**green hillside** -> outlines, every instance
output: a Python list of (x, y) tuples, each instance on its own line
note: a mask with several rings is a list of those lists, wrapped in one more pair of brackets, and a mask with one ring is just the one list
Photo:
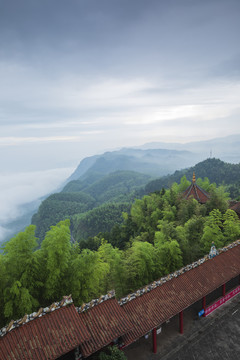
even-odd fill
[(129, 212), (131, 206), (130, 203), (106, 203), (85, 213), (79, 214), (73, 216), (72, 221), (74, 227), (73, 232), (74, 239), (79, 242), (89, 237), (93, 237), (101, 232), (109, 232), (116, 225), (123, 223), (122, 212)]
[(175, 182), (179, 183), (183, 175), (185, 175), (187, 179), (191, 181), (193, 173), (194, 171), (196, 175), (196, 178), (200, 178), (204, 179), (206, 176), (210, 182), (214, 182), (218, 185), (225, 184), (227, 188), (230, 193), (231, 198), (237, 198), (240, 194), (240, 164), (232, 164), (224, 162), (218, 159), (212, 158), (201, 162), (190, 168), (179, 171), (175, 171), (174, 174), (156, 179), (151, 181), (147, 184), (145, 188), (145, 192), (148, 193), (158, 191), (163, 188), (168, 188)]
[(118, 225), (122, 223), (123, 219), (121, 215), (122, 211), (129, 211), (130, 204), (134, 201), (135, 198), (140, 198), (144, 195), (154, 192), (159, 191), (163, 188), (170, 188), (173, 183), (179, 183), (184, 174), (190, 182), (194, 171), (198, 180), (208, 178), (211, 183), (216, 183), (218, 186), (224, 184), (232, 199), (238, 199), (240, 195), (240, 164), (234, 164), (226, 163), (218, 159), (206, 159), (190, 168), (178, 171), (171, 175), (152, 180), (150, 176), (130, 171), (118, 171), (105, 175), (94, 172), (87, 172), (82, 175), (80, 179), (70, 181), (61, 192), (50, 196), (42, 202), (37, 213), (32, 217), (32, 224), (36, 224), (36, 236), (42, 240), (50, 227), (67, 218), (71, 218), (71, 229), (75, 239), (79, 241), (96, 235), (100, 232), (109, 232), (113, 225)]
[(95, 203), (95, 199), (89, 195), (83, 192), (74, 192), (72, 193), (58, 193), (51, 195), (46, 199), (42, 203), (39, 208), (37, 213), (33, 215), (32, 220), (32, 224), (36, 226), (36, 235), (40, 240), (44, 238), (46, 231), (48, 231), (52, 225), (56, 225), (60, 221), (69, 218), (73, 215), (77, 213), (83, 213), (89, 210), (94, 207)]
[[(152, 177), (131, 171), (119, 171), (105, 176), (97, 176), (96, 173), (92, 176), (84, 176), (80, 179), (69, 182), (60, 193), (53, 194), (43, 201), (39, 208), (38, 212), (32, 217), (32, 224), (36, 225), (36, 235), (41, 241), (44, 237), (45, 233), (51, 228), (49, 227), (55, 225), (60, 221), (68, 218), (71, 219), (71, 227), (75, 235), (78, 240), (84, 236), (92, 236), (100, 231), (109, 231), (111, 226), (114, 225), (113, 219), (117, 220), (116, 223), (122, 222), (121, 212), (126, 211), (129, 205), (125, 203), (131, 203), (135, 198), (141, 196), (145, 185)], [(113, 204), (107, 206), (108, 202), (126, 204), (114, 207), (115, 214), (112, 220), (109, 212), (108, 225), (104, 222), (100, 222), (96, 227), (96, 215), (103, 217), (103, 209), (107, 209), (113, 211)], [(99, 207), (99, 211), (94, 211), (88, 212)], [(83, 228), (79, 225), (79, 220)], [(101, 206), (106, 203), (105, 207)], [(92, 217), (95, 219), (88, 220)]]
[[(203, 204), (192, 198), (186, 200), (182, 195), (189, 183), (184, 176), (179, 184), (174, 183), (171, 188), (155, 192), (135, 200), (124, 214), (122, 223), (118, 223), (121, 213), (128, 204), (116, 203), (105, 203), (98, 207), (81, 215), (72, 215), (71, 220), (75, 219), (78, 226), (77, 231), (78, 236), (91, 229), (100, 230), (98, 235), (79, 243), (73, 243), (70, 221), (66, 219), (51, 227), (40, 244), (37, 243), (35, 226), (31, 225), (11, 239), (4, 247), (4, 253), (0, 255), (0, 320), (2, 326), (12, 319), (17, 319), (61, 298), (63, 294), (72, 294), (75, 306), (78, 306), (104, 294), (110, 289), (115, 289), (118, 298), (124, 296), (200, 258), (209, 253), (213, 241), (218, 249), (240, 238), (240, 221), (236, 213), (229, 209), (228, 195), (221, 186), (217, 186), (205, 179), (201, 186), (211, 194), (210, 200)], [(70, 202), (68, 212), (72, 210), (71, 201), (72, 197), (77, 199), (75, 206), (87, 205), (90, 194), (60, 193), (48, 198), (48, 205), (61, 205)], [(48, 209), (50, 214), (54, 207)], [(111, 231), (105, 231), (111, 226)]]

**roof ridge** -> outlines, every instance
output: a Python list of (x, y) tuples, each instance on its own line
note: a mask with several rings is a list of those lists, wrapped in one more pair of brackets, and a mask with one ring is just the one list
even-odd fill
[(197, 184), (196, 183), (197, 188), (201, 190), (207, 197), (209, 197), (209, 193)]
[(63, 296), (62, 300), (61, 301), (52, 303), (49, 307), (42, 308), (42, 307), (36, 312), (34, 312), (30, 314), (25, 314), (21, 319), (15, 320), (11, 320), (9, 324), (0, 329), (0, 337), (2, 337), (12, 330), (18, 327), (27, 323), (43, 316), (49, 313), (61, 308), (73, 303), (72, 296), (70, 295), (68, 296)]
[[(209, 255), (206, 255), (202, 258), (192, 263), (187, 265), (176, 271), (167, 275), (167, 276), (162, 277), (158, 280), (153, 282), (138, 290), (122, 298), (118, 301), (119, 305), (121, 306), (149, 292), (162, 285), (168, 281), (173, 279), (194, 268), (197, 267), (202, 264), (208, 260), (212, 259), (211, 255), (207, 254)], [(222, 248), (218, 249), (217, 254), (214, 258), (220, 255), (220, 254), (229, 250), (236, 246), (240, 245), (240, 239)]]
[(83, 303), (80, 307), (76, 307), (77, 312), (80, 313), (81, 313), (89, 309), (94, 307), (95, 306), (100, 304), (105, 301), (106, 301), (115, 297), (115, 290), (112, 290), (107, 293), (108, 294), (102, 295), (96, 299), (94, 299), (87, 303)]
[(193, 184), (192, 182), (185, 191), (186, 193), (187, 191), (186, 197), (185, 195), (186, 199), (189, 195), (191, 191)]
[(194, 190), (197, 198), (200, 203), (200, 197), (198, 193), (199, 187), (195, 184), (193, 184)]
[[(195, 182), (192, 182), (183, 193), (184, 198), (187, 199), (190, 195), (192, 191), (195, 195), (197, 201), (201, 203), (201, 198), (200, 194), (202, 193), (207, 199), (210, 199), (210, 194), (201, 187)], [(194, 196), (193, 194), (192, 196)]]

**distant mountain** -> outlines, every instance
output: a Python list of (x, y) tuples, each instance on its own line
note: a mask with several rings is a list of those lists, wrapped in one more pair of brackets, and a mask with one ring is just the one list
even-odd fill
[[(161, 177), (159, 181), (159, 186), (166, 186), (172, 181), (179, 181), (183, 173), (181, 170), (185, 168), (184, 173), (189, 170), (189, 179), (191, 179), (192, 170), (194, 165), (209, 158), (216, 157), (226, 162), (235, 164), (240, 162), (240, 156), (239, 152), (240, 144), (240, 135), (236, 134), (231, 136), (204, 141), (196, 142), (191, 142), (183, 144), (179, 143), (167, 143), (159, 142), (146, 144), (139, 147), (125, 148), (115, 151), (109, 151), (103, 154), (84, 158), (69, 179), (66, 180), (63, 186), (66, 185), (63, 192), (85, 192), (88, 186), (90, 193), (91, 185), (96, 184), (107, 175), (113, 172), (120, 171), (134, 171), (138, 173), (150, 175), (153, 179)], [(23, 205), (23, 216), (21, 216), (13, 222), (6, 224), (5, 228), (10, 236), (19, 231), (29, 224), (31, 216), (35, 210), (37, 201), (34, 205)], [(208, 176), (211, 181), (217, 181), (210, 177), (211, 169), (208, 169), (207, 175), (203, 175), (196, 170), (197, 176), (203, 177)], [(237, 194), (236, 185), (232, 194)], [(108, 188), (108, 195), (111, 199), (111, 192)], [(103, 198), (107, 194), (103, 190)], [(174, 177), (167, 176), (174, 173)], [(153, 186), (149, 184), (149, 189)], [(101, 187), (100, 182), (97, 186)], [(92, 209), (91, 206), (88, 211)]]
[(240, 144), (240, 134), (233, 135), (221, 138), (215, 138), (210, 140), (194, 142), (184, 143), (172, 143), (156, 142), (148, 143), (138, 147), (135, 147), (135, 149), (159, 149), (159, 148), (179, 150), (184, 150), (196, 153), (202, 155), (202, 159), (210, 158), (215, 157), (227, 162), (234, 163), (240, 163), (240, 156), (239, 152)]
[(181, 150), (183, 151), (160, 149), (145, 150), (139, 149), (130, 149), (126, 148), (118, 151), (108, 152), (101, 155), (83, 159), (75, 171), (68, 180), (69, 181), (79, 179), (84, 179), (90, 176), (102, 176), (118, 170), (123, 171), (134, 171), (140, 173), (147, 174), (155, 177), (158, 176), (163, 176), (171, 173), (177, 169), (181, 169), (193, 165), (202, 159), (201, 155), (193, 153), (189, 151)]
[(78, 179), (89, 170), (90, 167), (93, 166), (96, 161), (100, 156), (101, 155), (95, 155), (90, 157), (84, 158), (81, 162), (81, 168), (79, 165), (77, 168), (68, 180), (69, 181)]
[(105, 175), (118, 170), (130, 170), (150, 175), (156, 177), (164, 176), (173, 173), (174, 171), (183, 169), (194, 165), (208, 158), (216, 157), (224, 161), (232, 163), (240, 163), (240, 157), (239, 151), (240, 145), (240, 135), (233, 135), (223, 138), (218, 138), (206, 141), (192, 142), (183, 144), (179, 143), (162, 143), (164, 142), (149, 143), (138, 147), (128, 148), (124, 148), (120, 150), (105, 153), (101, 155), (97, 155), (83, 159), (77, 168), (68, 180), (69, 181), (92, 176), (96, 177)]

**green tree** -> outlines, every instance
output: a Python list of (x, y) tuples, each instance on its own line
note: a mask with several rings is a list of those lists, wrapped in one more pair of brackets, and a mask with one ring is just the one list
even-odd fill
[(137, 225), (138, 229), (138, 234), (141, 232), (149, 232), (149, 242), (153, 241), (154, 236), (154, 232), (157, 228), (158, 220), (162, 218), (163, 215), (162, 212), (164, 204), (164, 200), (159, 194), (155, 194), (155, 193), (148, 196), (145, 196), (141, 199), (136, 200), (134, 204), (132, 205), (131, 210), (131, 218), (133, 222)]
[(115, 248), (110, 244), (103, 240), (102, 241), (102, 245), (99, 247), (98, 252), (101, 262), (105, 263), (108, 268), (107, 272), (103, 281), (102, 288), (104, 289), (104, 293), (108, 292), (108, 291), (113, 289), (116, 291), (117, 297), (123, 296), (125, 291), (125, 285), (126, 281), (123, 257), (123, 253), (120, 249)]
[(188, 220), (184, 225), (185, 234), (187, 239), (188, 248), (187, 249), (185, 248), (186, 253), (184, 254), (186, 258), (184, 263), (190, 263), (201, 257), (203, 255), (201, 245), (201, 240), (203, 233), (204, 226), (206, 219), (205, 217), (193, 215), (193, 217)]
[(223, 216), (223, 233), (225, 240), (225, 244), (230, 243), (240, 238), (240, 221), (235, 211), (228, 209), (224, 215)]
[(71, 225), (69, 219), (64, 221), (60, 221), (56, 226), (52, 226), (50, 230), (47, 232), (45, 237), (41, 245), (41, 262), (43, 266), (42, 271), (43, 276), (45, 285), (44, 290), (43, 297), (48, 301), (53, 301), (60, 298), (64, 295), (66, 295), (66, 291), (68, 282), (66, 275), (68, 270), (71, 253), (71, 244), (70, 242), (71, 238), (69, 226)]
[(176, 219), (177, 219), (178, 224), (182, 225), (184, 224), (190, 219), (194, 216), (201, 216), (206, 214), (206, 209), (205, 205), (197, 203), (199, 202), (193, 198), (189, 199), (185, 199), (179, 198), (176, 205), (177, 209)]
[[(170, 223), (166, 221), (160, 221), (159, 227), (160, 231), (155, 232), (154, 246), (155, 250), (156, 273), (156, 277), (166, 274), (173, 271), (182, 266), (182, 252), (179, 244), (177, 240), (176, 240), (178, 235), (173, 223)], [(182, 230), (182, 240), (185, 235)]]
[(207, 201), (206, 206), (209, 214), (213, 209), (217, 209), (222, 213), (223, 213), (228, 209), (229, 203), (229, 195), (226, 191), (225, 192), (226, 188), (225, 186), (221, 186), (217, 187), (213, 184), (211, 184), (209, 194), (210, 192), (210, 199), (211, 200)]
[(7, 320), (16, 319), (22, 316), (26, 313), (30, 313), (38, 305), (38, 301), (32, 294), (35, 287), (35, 280), (32, 276), (29, 280), (28, 274), (30, 274), (34, 260), (34, 255), (33, 251), (37, 244), (35, 236), (35, 226), (31, 225), (26, 228), (24, 232), (20, 232), (5, 245), (4, 250), (3, 262), (5, 266), (5, 287), (3, 292), (4, 304), (4, 315)]
[(155, 257), (153, 244), (146, 242), (133, 241), (132, 246), (126, 251), (126, 255), (125, 264), (126, 270), (127, 292), (132, 291), (150, 282), (154, 279), (155, 271), (154, 262), (155, 264), (154, 257)]
[(154, 243), (162, 243), (162, 244), (168, 241), (170, 241), (177, 238), (175, 237), (177, 237), (175, 224), (173, 222), (169, 222), (165, 220), (160, 220), (158, 226), (159, 231), (156, 231), (155, 234)]
[(165, 203), (163, 209), (162, 213), (163, 215), (162, 219), (169, 222), (173, 222), (175, 220), (176, 214), (176, 206), (172, 206), (169, 204)]
[(176, 187), (176, 191), (179, 193), (181, 193), (185, 191), (188, 187), (189, 186), (191, 185), (191, 182), (187, 180), (186, 175), (182, 176), (182, 177), (180, 181), (180, 184), (174, 183), (173, 186)]
[(72, 293), (73, 299), (75, 304), (79, 305), (83, 302), (90, 301), (92, 298), (100, 296), (102, 293), (102, 289), (101, 285), (104, 280), (109, 269), (109, 265), (102, 261), (98, 252), (92, 251), (88, 249), (84, 249), (76, 256), (72, 260), (70, 264), (70, 276), (69, 283), (70, 287), (69, 291)]
[(224, 239), (222, 231), (222, 214), (219, 209), (215, 209), (210, 212), (209, 216), (208, 216), (203, 229), (203, 234), (201, 240), (201, 244), (202, 248), (205, 253), (209, 252), (211, 247), (212, 242), (214, 242), (216, 247), (219, 248), (223, 246), (224, 244)]
[(197, 178), (196, 182), (198, 186), (199, 186), (207, 192), (209, 192), (211, 188), (211, 186), (209, 185), (211, 185), (210, 181), (206, 176), (203, 181), (200, 177), (198, 178)]
[(156, 257), (156, 263), (158, 266), (158, 277), (164, 274), (168, 274), (182, 267), (183, 264), (182, 259), (182, 252), (178, 243), (176, 240), (170, 240), (172, 241), (167, 241), (163, 243), (161, 242), (156, 241), (155, 243)]
[(189, 245), (187, 229), (184, 226), (180, 225), (176, 227), (176, 239), (180, 247), (182, 254), (182, 258), (183, 264), (187, 264), (191, 262), (190, 257), (191, 259), (191, 250)]
[(127, 358), (123, 352), (124, 351), (119, 350), (116, 346), (111, 346), (113, 347), (108, 347), (106, 350), (106, 352), (101, 352), (99, 356), (99, 360), (127, 360)]

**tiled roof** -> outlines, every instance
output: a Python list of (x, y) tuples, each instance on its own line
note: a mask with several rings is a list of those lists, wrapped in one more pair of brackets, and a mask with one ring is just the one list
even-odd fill
[(116, 339), (129, 332), (133, 327), (129, 320), (127, 315), (124, 311), (119, 305), (116, 299), (112, 298), (103, 302), (96, 306), (86, 311), (80, 313), (79, 315), (86, 326), (88, 330), (91, 334), (91, 338), (86, 342), (81, 345), (81, 349), (84, 356), (86, 357), (101, 349), (112, 342)]
[(240, 239), (222, 249), (218, 249), (220, 254), (211, 259), (207, 256), (177, 271), (162, 278), (126, 297), (117, 302), (112, 292), (108, 294), (81, 306), (76, 310), (73, 304), (67, 306), (72, 300), (67, 297), (58, 303), (54, 303), (51, 307), (43, 309), (37, 313), (32, 314), (12, 323), (6, 328), (0, 329), (0, 359), (11, 360), (55, 359), (77, 347), (80, 346), (82, 354), (86, 357), (105, 347), (116, 339), (122, 337), (123, 345), (128, 345), (197, 301), (231, 279), (240, 274)]
[(179, 276), (168, 281), (143, 295), (132, 300), (122, 305), (123, 309), (127, 314), (131, 322), (134, 326), (133, 330), (124, 336), (123, 339), (126, 345), (136, 340), (175, 315), (186, 308), (234, 277), (240, 274), (240, 245), (238, 245), (222, 253), (210, 260), (205, 261), (201, 265), (183, 273)]
[(187, 199), (189, 199), (191, 196), (199, 202), (203, 204), (204, 203), (205, 203), (210, 199), (210, 195), (204, 190), (200, 187), (194, 182), (192, 182), (190, 186), (187, 188), (183, 194), (183, 197)]
[(36, 359), (40, 360), (49, 359), (47, 360), (55, 359), (73, 349), (90, 338), (90, 335), (85, 325), (79, 316), (73, 304), (72, 305), (63, 307), (48, 313), (10, 331), (7, 334), (0, 338), (0, 358), (4, 360), (31, 360)]

